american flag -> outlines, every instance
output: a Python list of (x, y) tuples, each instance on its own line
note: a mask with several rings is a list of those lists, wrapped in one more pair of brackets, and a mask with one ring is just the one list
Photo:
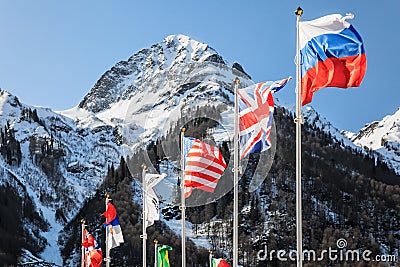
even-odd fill
[(208, 192), (214, 192), (215, 188), (227, 165), (219, 149), (218, 148), (191, 137), (184, 137), (184, 149), (183, 153), (184, 159), (184, 178), (185, 196), (186, 198), (190, 196), (194, 187)]
[(278, 91), (284, 87), (291, 78), (291, 77), (282, 80), (263, 82), (244, 88), (238, 90), (239, 101), (239, 124), (240, 146), (240, 159), (251, 153), (264, 151), (270, 148), (271, 146), (270, 134), (273, 122), (274, 100), (271, 93)]

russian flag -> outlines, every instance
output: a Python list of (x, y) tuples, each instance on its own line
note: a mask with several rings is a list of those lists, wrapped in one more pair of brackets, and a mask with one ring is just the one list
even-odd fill
[(341, 88), (358, 87), (361, 83), (366, 71), (366, 57), (362, 38), (352, 25), (345, 20), (352, 19), (354, 15), (348, 15), (344, 17), (339, 14), (328, 15), (311, 21), (300, 22), (299, 27), (299, 43), (301, 59), (301, 81), (302, 105), (312, 102), (313, 93), (322, 88), (329, 87), (337, 87)]

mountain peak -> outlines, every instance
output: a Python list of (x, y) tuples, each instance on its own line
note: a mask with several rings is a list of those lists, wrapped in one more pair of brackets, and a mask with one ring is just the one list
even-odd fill
[(19, 115), (21, 104), (18, 98), (7, 91), (2, 89), (0, 89), (0, 113), (1, 117), (0, 118), (0, 122), (4, 124), (6, 121), (11, 120), (15, 117)]
[(368, 124), (363, 128), (354, 136), (352, 140), (355, 144), (364, 148), (370, 150), (376, 151), (381, 158), (388, 163), (388, 165), (395, 169), (398, 174), (400, 174), (400, 107), (394, 114), (386, 116), (380, 121), (375, 121)]
[(99, 113), (108, 109), (114, 104), (122, 100), (127, 100), (131, 98), (143, 82), (151, 79), (175, 66), (187, 64), (195, 62), (214, 62), (220, 64), (226, 65), (226, 61), (212, 48), (207, 44), (192, 39), (185, 35), (179, 34), (167, 36), (160, 42), (143, 49), (131, 56), (128, 60), (119, 62), (103, 74), (90, 91), (79, 104), (79, 108), (82, 108), (94, 113)]

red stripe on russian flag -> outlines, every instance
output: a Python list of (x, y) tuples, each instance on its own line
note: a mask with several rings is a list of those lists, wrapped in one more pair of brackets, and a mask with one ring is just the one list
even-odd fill
[(302, 86), (302, 105), (312, 102), (313, 93), (322, 88), (329, 87), (337, 87), (342, 88), (355, 87), (359, 87), (366, 71), (366, 55), (364, 54), (342, 58), (329, 58), (323, 62), (319, 61), (316, 66), (308, 70), (301, 80)]

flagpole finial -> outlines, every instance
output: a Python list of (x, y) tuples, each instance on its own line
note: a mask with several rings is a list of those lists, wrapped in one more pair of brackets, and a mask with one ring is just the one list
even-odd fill
[(81, 222), (82, 225), (85, 225), (86, 222), (85, 219), (82, 219)]
[(239, 78), (236, 77), (234, 81), (234, 84), (237, 85), (241, 82), (240, 81)]
[(209, 254), (212, 255), (213, 253), (213, 251), (211, 250), (209, 250)]
[(297, 17), (298, 16), (302, 16), (303, 12), (303, 11), (300, 6), (296, 9), (295, 13)]
[(143, 163), (141, 166), (143, 170), (146, 170), (147, 168), (147, 166)]
[(105, 195), (106, 200), (107, 198), (108, 200), (110, 196), (107, 192)]
[(183, 132), (183, 134), (186, 130), (186, 128), (184, 126), (182, 129), (181, 127), (181, 132)]
[(158, 240), (156, 238), (154, 241), (155, 242), (153, 243), (157, 245), (158, 244)]

